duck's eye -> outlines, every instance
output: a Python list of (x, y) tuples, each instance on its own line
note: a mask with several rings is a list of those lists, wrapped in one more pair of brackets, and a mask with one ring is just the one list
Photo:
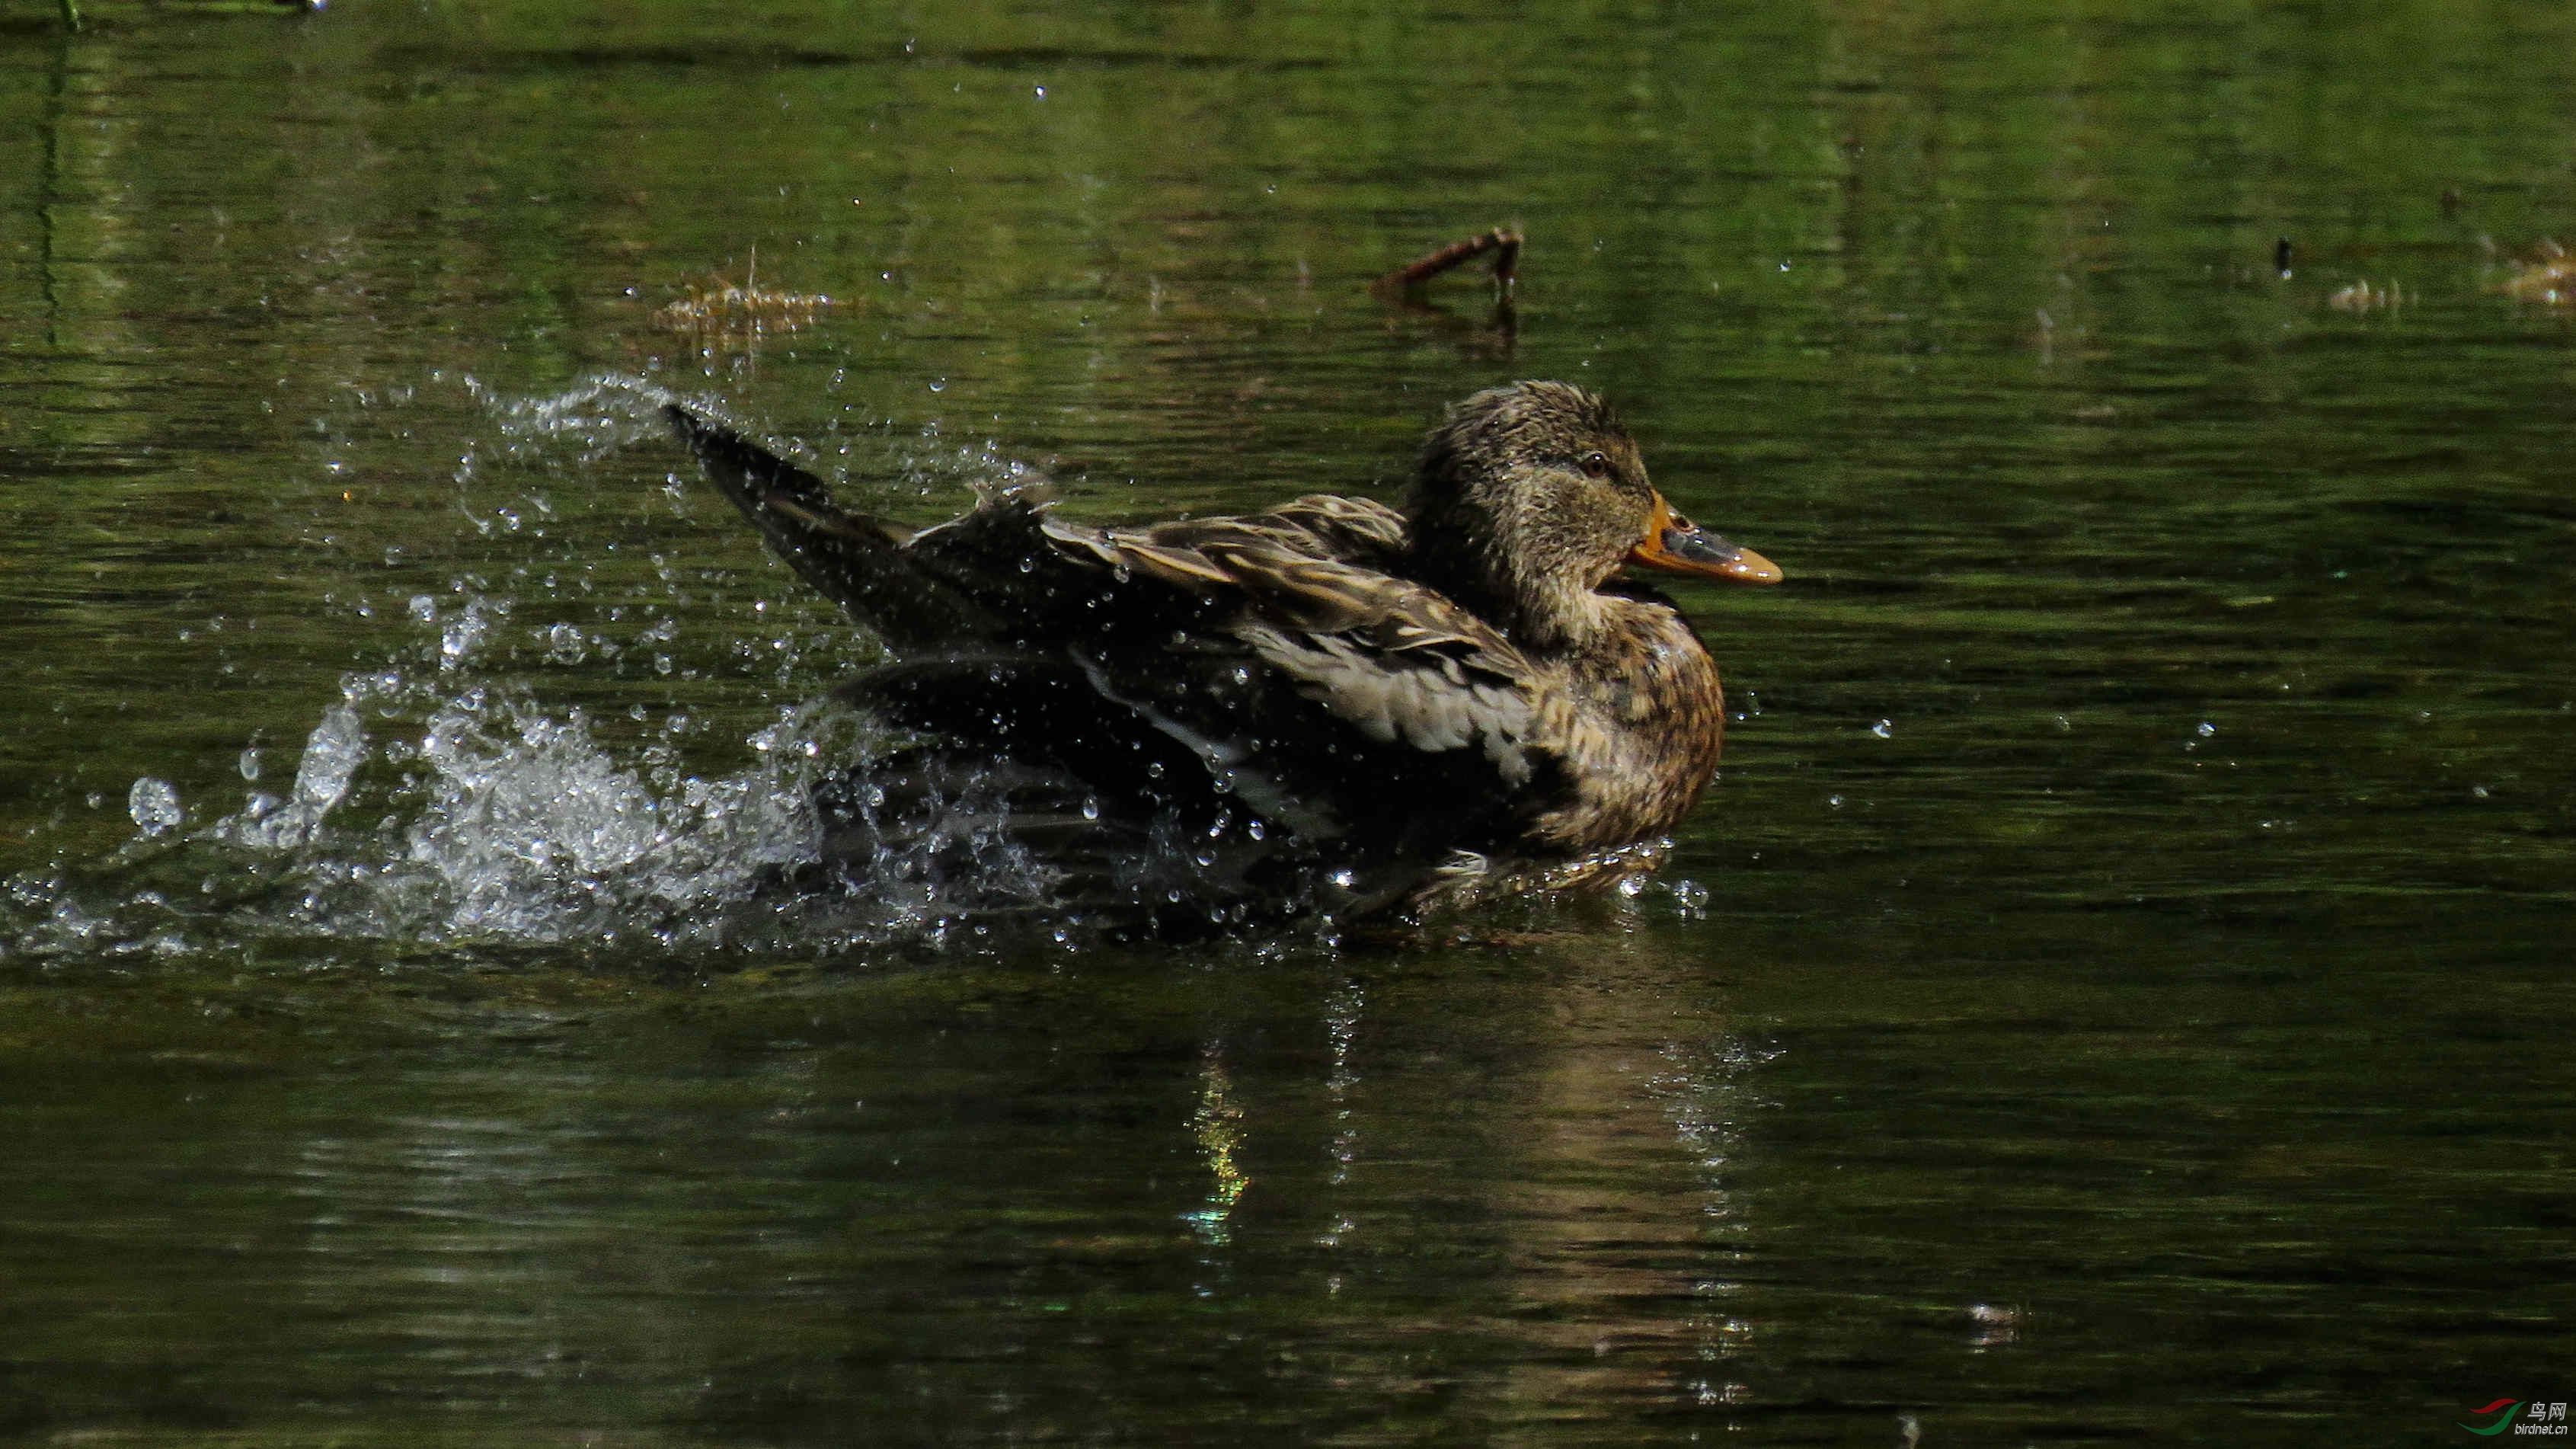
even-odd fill
[(1598, 479), (1608, 477), (1612, 471), (1610, 462), (1605, 453), (1596, 450), (1585, 454), (1579, 460), (1580, 469), (1589, 477)]

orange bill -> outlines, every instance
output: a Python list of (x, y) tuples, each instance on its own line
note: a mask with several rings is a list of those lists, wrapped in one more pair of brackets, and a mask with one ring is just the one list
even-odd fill
[(1652, 508), (1645, 536), (1628, 554), (1629, 563), (1670, 572), (1741, 583), (1770, 584), (1782, 581), (1783, 571), (1764, 557), (1702, 530), (1672, 510), (1659, 491), (1653, 495)]

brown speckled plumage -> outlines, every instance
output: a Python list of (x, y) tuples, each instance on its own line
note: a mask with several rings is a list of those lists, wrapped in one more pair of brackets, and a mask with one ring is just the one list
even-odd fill
[[(1310, 908), (1348, 915), (1471, 899), (1496, 890), (1571, 886), (1644, 869), (1637, 847), (1681, 821), (1716, 768), (1724, 710), (1716, 667), (1688, 624), (1660, 593), (1616, 577), (1627, 563), (1750, 582), (1775, 581), (1777, 569), (1670, 516), (1629, 437), (1601, 399), (1571, 384), (1532, 382), (1477, 393), (1431, 431), (1404, 511), (1363, 499), (1311, 495), (1262, 514), (1105, 529), (1067, 523), (1019, 496), (991, 497), (964, 518), (909, 536), (835, 507), (820, 482), (675, 406), (672, 419), (715, 479), (794, 567), (886, 640), (899, 662), (854, 681), (844, 695), (936, 742), (868, 768), (871, 800), (892, 780), (943, 801), (976, 770), (1003, 782), (1004, 807), (981, 820), (1029, 842), (1075, 907), (1159, 909), (1179, 894), (1189, 921)], [(916, 842), (935, 827), (837, 818), (826, 801), (827, 861), (848, 872), (882, 856), (892, 831)], [(1196, 846), (1179, 885), (1117, 857), (1176, 829)]]

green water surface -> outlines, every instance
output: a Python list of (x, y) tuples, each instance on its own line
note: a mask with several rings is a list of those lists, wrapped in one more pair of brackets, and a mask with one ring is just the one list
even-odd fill
[[(0, 25), (0, 778), (0, 1442), (160, 1444), (2449, 1443), (2489, 1400), (2576, 1400), (2576, 750), (2576, 395), (2569, 315), (2525, 271), (2576, 227), (2576, 16), (2557, 4), (1774, 3), (1697, 5), (367, 3), (307, 14), (94, 0), (77, 35), (31, 0)], [(656, 389), (720, 406), (897, 517), (945, 517), (979, 478), (1043, 468), (1067, 511), (1106, 520), (1248, 507), (1318, 488), (1392, 495), (1442, 401), (1529, 375), (1583, 381), (1620, 401), (1677, 506), (1787, 568), (1780, 590), (1686, 590), (1738, 710), (1725, 767), (1658, 883), (1627, 899), (1493, 912), (1411, 944), (1055, 945), (946, 925), (812, 941), (742, 905), (779, 810), (847, 726), (803, 708), (877, 653), (776, 566), (650, 420)], [(1507, 222), (1529, 237), (1512, 314), (1470, 273), (1393, 307), (1367, 282), (1435, 245)], [(755, 271), (761, 286), (834, 299), (747, 326), (675, 326), (665, 308)], [(333, 738), (356, 744), (347, 791), (293, 815)]]

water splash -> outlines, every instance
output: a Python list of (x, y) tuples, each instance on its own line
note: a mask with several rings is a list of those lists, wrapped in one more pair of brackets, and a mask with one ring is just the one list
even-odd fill
[[(764, 765), (713, 780), (684, 775), (658, 789), (595, 742), (587, 718), (577, 709), (559, 718), (520, 700), (497, 700), (479, 689), (445, 702), (429, 716), (414, 753), (423, 783), (420, 810), (401, 831), (400, 852), (383, 874), (396, 917), (435, 933), (520, 940), (613, 942), (640, 932), (666, 945), (706, 936), (716, 923), (699, 910), (746, 894), (763, 869), (801, 860), (812, 837), (801, 771), (768, 769), (779, 757), (764, 754)], [(667, 764), (666, 748), (646, 747), (641, 764)], [(792, 710), (771, 730), (798, 724)]]
[[(256, 792), (247, 799), (242, 813), (219, 822), (211, 833), (218, 839), (228, 838), (250, 847), (283, 851), (303, 844), (330, 811), (346, 796), (354, 773), (366, 756), (365, 732), (355, 709), (346, 701), (328, 710), (307, 738), (290, 799), (282, 801), (271, 795)], [(245, 775), (255, 780), (258, 772), (255, 764)]]
[[(398, 574), (390, 589), (336, 582), (319, 603), (346, 611), (376, 663), (342, 676), (337, 697), (317, 701), (284, 789), (287, 750), (255, 738), (229, 746), (220, 784), (177, 760), (133, 782), (126, 807), (137, 833), (100, 858), (94, 846), (0, 882), (0, 962), (58, 963), (215, 954), (316, 963), (534, 947), (678, 964), (785, 950), (808, 956), (881, 946), (996, 947), (1035, 924), (1069, 947), (1101, 928), (1009, 831), (1000, 787), (961, 777), (953, 796), (911, 802), (947, 823), (912, 835), (888, 826), (889, 848), (815, 870), (826, 844), (816, 792), (898, 744), (834, 704), (780, 705), (727, 739), (704, 720), (747, 694), (718, 679), (769, 680), (783, 697), (812, 698), (878, 657), (865, 637), (756, 597), (769, 563), (711, 567), (688, 552), (709, 527), (691, 514), (703, 500), (672, 473), (670, 508), (638, 517), (627, 449), (665, 445), (665, 389), (635, 376), (600, 376), (551, 397), (509, 398), (462, 380), (494, 434), (468, 440), (457, 463), (455, 536), (388, 550), (386, 567), (448, 547), (458, 561), (444, 579)], [(882, 455), (857, 461), (875, 497), (1031, 488), (1044, 480), (988, 442), (978, 446), (872, 430)], [(1178, 904), (1173, 862), (1210, 864), (1209, 845), (1163, 829), (1104, 877), (1109, 898)]]
[(176, 789), (154, 778), (136, 782), (137, 837), (111, 862), (45, 879), (16, 878), (0, 906), (0, 955), (55, 959), (221, 949), (284, 941), (372, 943), (397, 949), (558, 944), (700, 953), (756, 943), (745, 929), (778, 916), (756, 903), (761, 878), (809, 857), (815, 833), (808, 799), (826, 739), (856, 727), (824, 707), (788, 709), (752, 737), (752, 763), (727, 775), (685, 773), (667, 737), (616, 750), (600, 743), (582, 710), (557, 711), (488, 684), (447, 693), (434, 673), (419, 679), (394, 669), (350, 676), (307, 736), (290, 796), (251, 791), (239, 810), (184, 836)]
[(816, 786), (887, 743), (869, 722), (828, 701), (785, 708), (746, 738), (748, 764), (726, 773), (687, 770), (680, 746), (699, 726), (682, 714), (639, 739), (604, 740), (588, 712), (547, 707), (523, 688), (455, 683), (435, 667), (351, 674), (309, 732), (287, 797), (250, 790), (238, 810), (189, 833), (175, 787), (153, 777), (136, 782), (131, 805), (138, 834), (116, 857), (95, 867), (10, 879), (0, 895), (0, 959), (91, 960), (225, 950), (359, 956), (514, 947), (567, 947), (683, 964), (754, 953), (832, 954), (885, 945), (968, 946), (990, 935), (979, 920), (1045, 901), (1049, 884), (997, 825), (988, 839), (926, 839), (910, 852), (881, 851), (864, 872), (815, 885), (799, 876), (817, 857)]
[(520, 461), (539, 461), (585, 467), (642, 442), (661, 442), (670, 434), (659, 408), (678, 399), (673, 393), (641, 376), (603, 372), (560, 393), (531, 397), (514, 397), (496, 393), (472, 377), (464, 383), (500, 427), (503, 456)]

